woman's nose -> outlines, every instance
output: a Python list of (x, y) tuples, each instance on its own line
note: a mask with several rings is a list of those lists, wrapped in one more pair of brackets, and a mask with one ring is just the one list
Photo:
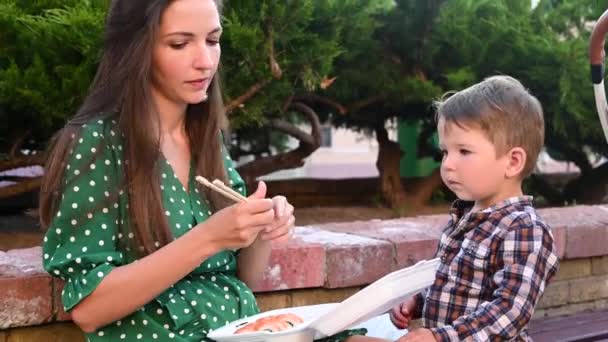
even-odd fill
[(194, 60), (194, 67), (198, 69), (210, 69), (214, 67), (214, 62), (213, 55), (208, 46), (206, 44), (200, 47), (199, 47)]

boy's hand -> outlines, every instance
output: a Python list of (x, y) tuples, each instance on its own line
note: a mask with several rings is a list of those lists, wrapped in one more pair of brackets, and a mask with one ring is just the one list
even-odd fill
[(413, 330), (397, 340), (397, 342), (437, 342), (432, 331), (428, 329), (421, 328), (419, 329)]
[(406, 329), (409, 325), (410, 320), (411, 320), (416, 308), (416, 299), (414, 295), (408, 299), (404, 302), (396, 306), (391, 310), (390, 315), (391, 322), (399, 329)]

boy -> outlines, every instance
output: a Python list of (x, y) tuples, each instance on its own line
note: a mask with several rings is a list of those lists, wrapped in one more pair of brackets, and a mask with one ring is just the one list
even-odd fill
[(451, 218), (441, 237), (436, 255), (441, 261), (434, 284), (423, 293), (413, 297), (391, 310), (392, 323), (399, 328), (406, 328), (410, 320), (421, 317), (424, 328), (414, 330), (397, 341), (502, 341), (506, 340), (531, 341), (526, 329), (535, 307), (548, 282), (557, 271), (558, 262), (550, 228), (539, 217), (532, 205), (532, 198), (522, 194), (522, 182), (533, 170), (544, 139), (544, 123), (541, 105), (516, 79), (506, 76), (494, 76), (455, 94), (437, 105), (438, 133), (442, 153), (441, 176), (445, 183), (458, 197), (450, 212)]

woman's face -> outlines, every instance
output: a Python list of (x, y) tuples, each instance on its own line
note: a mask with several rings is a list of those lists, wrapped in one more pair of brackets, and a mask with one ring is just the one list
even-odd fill
[(221, 33), (220, 18), (215, 2), (211, 0), (177, 0), (171, 2), (162, 15), (158, 33), (153, 50), (152, 71), (152, 84), (155, 96), (162, 102), (169, 102), (178, 105), (196, 104), (206, 100), (208, 87), (216, 72), (219, 63), (221, 51), (219, 42)]

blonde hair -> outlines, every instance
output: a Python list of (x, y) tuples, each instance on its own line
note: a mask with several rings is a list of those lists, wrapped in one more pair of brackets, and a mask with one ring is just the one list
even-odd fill
[(448, 93), (440, 100), (435, 102), (437, 121), (442, 119), (447, 123), (451, 123), (461, 126), (476, 127), (483, 131), (495, 147), (498, 155), (502, 155), (512, 148), (520, 147), (527, 153), (526, 163), (522, 172), (522, 178), (531, 174), (534, 169), (537, 159), (544, 142), (544, 123), (542, 107), (538, 99), (529, 93), (519, 81), (512, 77), (499, 75), (487, 78), (483, 81), (461, 91), (453, 93)]

